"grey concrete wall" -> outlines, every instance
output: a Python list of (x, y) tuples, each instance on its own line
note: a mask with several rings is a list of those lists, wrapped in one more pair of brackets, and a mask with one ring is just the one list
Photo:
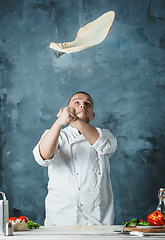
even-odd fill
[[(111, 166), (111, 176), (115, 201), (115, 223), (119, 224), (134, 217), (145, 219), (148, 214), (155, 210), (158, 201), (157, 192), (160, 187), (165, 187), (165, 107), (165, 0), (159, 0), (53, 0), (0, 0), (0, 7), (0, 190), (5, 191), (10, 203), (10, 216), (26, 215), (32, 220), (43, 224), (44, 216), (44, 199), (47, 193), (47, 169), (38, 165), (34, 160), (32, 153), (33, 148), (46, 128), (50, 127), (55, 120), (59, 108), (64, 107), (70, 95), (79, 90), (88, 91), (94, 98), (96, 117), (93, 124), (98, 127), (111, 129), (118, 140), (118, 150), (110, 160)], [(72, 41), (76, 36), (78, 29), (110, 10), (115, 10), (116, 17), (110, 34), (103, 43), (84, 51), (72, 54), (65, 54), (58, 58), (53, 50), (49, 49), (50, 42), (59, 42)]]

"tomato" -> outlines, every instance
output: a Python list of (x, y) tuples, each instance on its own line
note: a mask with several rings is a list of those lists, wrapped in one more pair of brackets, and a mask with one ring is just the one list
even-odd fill
[(17, 218), (21, 220), (22, 223), (23, 219), (26, 223), (30, 220), (25, 216), (21, 216)]
[(12, 225), (12, 221), (16, 221), (18, 219), (15, 217), (11, 217), (10, 219), (9, 217), (9, 221)]

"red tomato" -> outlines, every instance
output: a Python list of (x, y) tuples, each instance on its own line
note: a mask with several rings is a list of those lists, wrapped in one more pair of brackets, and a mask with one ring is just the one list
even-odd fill
[(17, 218), (21, 220), (22, 223), (23, 219), (26, 223), (30, 220), (25, 216), (21, 216)]
[(16, 221), (18, 219), (15, 217), (11, 217), (10, 219), (9, 217), (9, 221), (12, 225), (12, 221)]

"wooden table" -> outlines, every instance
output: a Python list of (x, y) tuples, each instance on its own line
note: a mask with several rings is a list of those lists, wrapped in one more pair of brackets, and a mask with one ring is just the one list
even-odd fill
[[(0, 234), (0, 240), (6, 239), (9, 240), (79, 240), (83, 239), (88, 240), (108, 239), (115, 240), (128, 239), (133, 240), (139, 238), (137, 239), (142, 239), (142, 237), (134, 236), (117, 232), (113, 232), (117, 230), (122, 230), (122, 226), (116, 225), (112, 226), (97, 226), (67, 227), (62, 227), (52, 226), (50, 227), (42, 226), (38, 229), (35, 229), (27, 231), (16, 231), (14, 232), (14, 236), (5, 236), (2, 234)], [(144, 240), (152, 240), (161, 239), (159, 238), (165, 239), (165, 233), (162, 233), (158, 234), (146, 234), (144, 238), (146, 239)]]

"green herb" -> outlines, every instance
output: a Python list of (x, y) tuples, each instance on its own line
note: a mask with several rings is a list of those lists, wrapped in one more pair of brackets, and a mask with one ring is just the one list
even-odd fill
[(140, 221), (142, 220), (134, 218), (130, 221), (124, 222), (123, 221), (124, 227), (137, 226), (151, 226), (151, 224), (145, 221)]
[(40, 227), (40, 225), (32, 221), (28, 221), (27, 223), (28, 229), (30, 229), (35, 228), (35, 229)]
[(143, 221), (144, 222), (139, 222), (139, 226), (152, 226), (149, 222)]

